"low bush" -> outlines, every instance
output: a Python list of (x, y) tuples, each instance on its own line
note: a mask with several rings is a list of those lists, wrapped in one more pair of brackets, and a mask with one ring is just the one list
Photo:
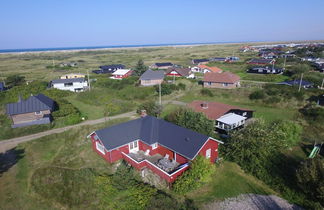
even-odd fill
[(205, 181), (207, 181), (210, 176), (214, 171), (215, 170), (214, 165), (211, 164), (209, 160), (202, 156), (198, 155), (194, 161), (192, 163), (190, 169), (184, 172), (184, 174), (176, 180), (176, 181), (173, 185), (173, 190), (178, 193), (183, 194), (184, 194), (193, 190), (197, 188), (202, 185)]
[(260, 90), (257, 90), (253, 92), (249, 95), (249, 98), (252, 100), (264, 99), (265, 98), (265, 94), (264, 91)]
[(202, 89), (201, 89), (200, 93), (205, 96), (213, 97), (214, 95), (211, 90), (207, 89), (208, 88), (204, 88)]

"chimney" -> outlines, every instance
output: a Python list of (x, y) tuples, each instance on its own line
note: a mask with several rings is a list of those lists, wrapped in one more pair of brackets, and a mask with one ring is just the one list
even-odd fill
[(207, 109), (208, 107), (208, 103), (207, 102), (203, 102), (201, 105), (201, 106), (203, 109)]
[(140, 113), (141, 118), (143, 118), (147, 116), (147, 114), (146, 110), (141, 110), (141, 115)]

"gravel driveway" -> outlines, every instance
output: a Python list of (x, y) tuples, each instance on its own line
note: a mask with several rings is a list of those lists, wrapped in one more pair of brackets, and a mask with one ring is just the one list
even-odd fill
[(283, 210), (281, 209), (288, 210), (301, 210), (303, 209), (297, 206), (298, 205), (291, 204), (287, 201), (277, 196), (273, 195), (268, 196), (264, 195), (250, 194), (243, 194), (236, 197), (226, 199), (223, 201), (218, 202), (214, 202), (207, 204), (202, 208), (205, 210)]

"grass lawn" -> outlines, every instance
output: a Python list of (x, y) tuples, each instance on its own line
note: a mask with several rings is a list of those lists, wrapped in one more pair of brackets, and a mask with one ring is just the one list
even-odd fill
[(93, 105), (86, 104), (81, 101), (76, 99), (76, 95), (72, 96), (74, 97), (67, 97), (67, 100), (80, 110), (81, 114), (87, 116), (88, 119), (91, 120), (100, 118), (104, 117), (104, 107), (99, 105), (98, 105), (94, 107)]
[[(91, 209), (98, 208), (100, 202), (98, 199), (98, 191), (99, 187), (93, 187), (93, 179), (97, 179), (95, 174), (108, 174), (112, 173), (112, 166), (92, 151), (91, 142), (85, 137), (93, 130), (130, 120), (126, 118), (117, 120), (109, 121), (107, 123), (94, 126), (84, 126), (80, 128), (70, 130), (63, 133), (51, 135), (29, 142), (19, 145), (16, 151), (21, 153), (18, 158), (18, 162), (6, 171), (0, 174), (0, 206), (4, 209), (61, 209), (72, 208)], [(234, 163), (225, 162), (217, 168), (214, 176), (210, 181), (200, 188), (188, 195), (195, 204), (199, 204), (217, 199), (221, 199), (243, 193), (256, 193), (267, 194), (274, 193), (258, 180), (251, 176), (247, 175)], [(125, 205), (123, 201), (116, 198), (123, 198), (131, 192), (125, 191), (115, 191), (113, 197), (117, 199), (112, 206)], [(181, 196), (180, 200), (184, 200)]]
[(253, 88), (242, 88), (229, 90), (223, 89), (211, 89), (214, 95), (213, 97), (205, 96), (201, 95), (200, 91), (202, 87), (197, 85), (188, 93), (184, 96), (178, 99), (181, 101), (188, 103), (192, 102), (194, 100), (215, 101), (227, 104), (239, 106), (243, 108), (247, 108), (251, 109), (255, 111), (254, 116), (258, 118), (262, 118), (268, 121), (272, 121), (280, 119), (294, 119), (297, 113), (298, 112), (296, 108), (292, 107), (289, 109), (275, 106), (267, 105), (253, 101), (248, 98), (249, 94), (253, 91)]
[(217, 167), (215, 172), (211, 180), (198, 189), (189, 193), (187, 196), (192, 199), (198, 204), (202, 204), (207, 202), (211, 202), (215, 200), (219, 200), (231, 197), (235, 197), (241, 194), (249, 193), (262, 194), (277, 194), (262, 182), (258, 180), (254, 177), (250, 175), (245, 174), (240, 168), (237, 164), (230, 162), (225, 161)]

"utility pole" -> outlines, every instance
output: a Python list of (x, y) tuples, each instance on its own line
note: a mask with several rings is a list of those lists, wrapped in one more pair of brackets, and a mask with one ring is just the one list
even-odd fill
[(298, 92), (300, 92), (301, 88), (302, 81), (303, 77), (303, 73), (302, 72), (301, 77), (299, 85), (299, 89)]
[(173, 74), (173, 84), (175, 84), (175, 74)]
[(321, 86), (321, 89), (323, 89), (324, 83), (324, 76), (323, 78)]
[(162, 106), (161, 97), (161, 82), (159, 85), (159, 102), (160, 106)]
[(284, 64), (283, 70), (284, 69), (285, 71), (286, 61), (287, 55), (285, 55)]
[(89, 70), (87, 70), (88, 81), (89, 85), (89, 92), (91, 89), (91, 84), (89, 76)]
[(53, 69), (55, 66), (54, 59), (54, 57), (52, 61), (53, 63)]

